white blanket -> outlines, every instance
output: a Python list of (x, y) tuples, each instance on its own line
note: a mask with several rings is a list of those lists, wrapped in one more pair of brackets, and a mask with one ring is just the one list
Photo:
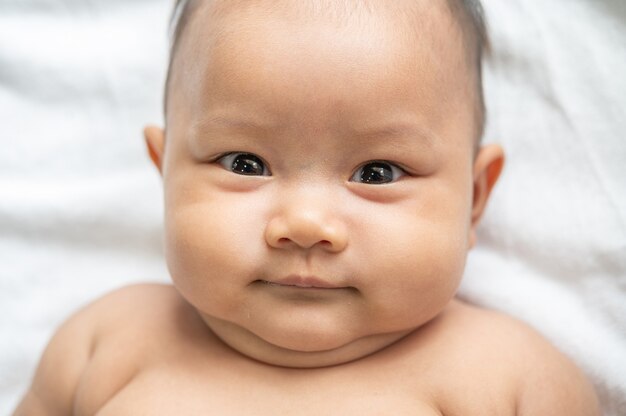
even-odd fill
[[(170, 0), (77, 1), (0, 0), (0, 309), (0, 415), (9, 413), (26, 387), (42, 350), (55, 328), (78, 307), (113, 288), (135, 281), (168, 281), (161, 251), (161, 192), (158, 176), (144, 155), (141, 128), (145, 122), (161, 122), (161, 100), (167, 48), (166, 27)], [(625, 0), (485, 0), (494, 49), (484, 69), (489, 118), (486, 140), (501, 142), (509, 156), (502, 181), (498, 184), (480, 230), (478, 247), (471, 253), (460, 295), (476, 303), (503, 310), (532, 324), (586, 370), (598, 390), (606, 416), (626, 416), (626, 10)]]

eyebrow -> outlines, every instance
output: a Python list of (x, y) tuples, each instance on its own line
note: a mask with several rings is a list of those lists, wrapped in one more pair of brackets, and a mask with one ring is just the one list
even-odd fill
[(282, 127), (278, 124), (265, 122), (250, 116), (243, 116), (234, 117), (221, 115), (212, 115), (203, 118), (195, 124), (195, 129), (201, 131), (216, 127), (243, 130), (261, 130), (265, 131), (276, 130)]
[[(421, 126), (414, 122), (406, 122), (393, 122), (373, 127), (360, 127), (356, 128), (352, 127), (347, 128), (345, 137), (350, 137), (358, 140), (373, 141), (378, 141), (386, 139), (414, 139), (429, 148), (433, 148), (438, 141), (436, 135), (431, 131)], [(286, 128), (284, 124), (264, 121), (256, 117), (239, 115), (235, 116), (215, 114), (203, 118), (195, 124), (195, 130), (201, 132), (209, 130), (213, 128), (221, 128), (245, 131), (263, 132), (265, 133), (278, 131)]]
[(437, 141), (435, 134), (429, 130), (414, 123), (409, 123), (403, 122), (401, 123), (392, 123), (375, 128), (367, 129), (352, 129), (351, 135), (359, 139), (369, 140), (394, 139), (407, 138), (420, 140), (425, 145), (432, 148)]

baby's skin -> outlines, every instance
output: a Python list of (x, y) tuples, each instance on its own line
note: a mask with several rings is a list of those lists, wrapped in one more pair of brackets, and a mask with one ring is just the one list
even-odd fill
[(528, 327), (501, 314), (472, 307), (453, 299), (437, 317), (388, 347), (351, 362), (320, 368), (287, 368), (256, 361), (234, 350), (219, 339), (173, 287), (164, 285), (141, 285), (121, 289), (102, 298), (69, 320), (54, 337), (44, 356), (34, 384), (16, 415), (95, 415), (103, 416), (168, 415), (432, 415), (461, 416), (548, 415), (577, 416), (597, 415), (593, 393), (579, 371), (560, 353)]
[(590, 416), (599, 414), (595, 393), (579, 369), (532, 329), (502, 314), (473, 307), (455, 298), (469, 249), (475, 244), (475, 230), (503, 164), (503, 152), (497, 145), (477, 146), (477, 77), (460, 26), (444, 1), (406, 0), (334, 3), (335, 7), (312, 7), (319, 1), (201, 1), (185, 27), (170, 71), (165, 129), (147, 127), (145, 133), (149, 154), (163, 178), (165, 201), (165, 247), (173, 285), (138, 285), (119, 289), (79, 311), (60, 328), (46, 349), (32, 384), (15, 415), (387, 415), (539, 415)]

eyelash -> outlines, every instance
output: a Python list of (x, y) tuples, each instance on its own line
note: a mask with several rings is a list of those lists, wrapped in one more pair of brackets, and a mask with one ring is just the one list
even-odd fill
[[(394, 182), (407, 174), (405, 170), (391, 162), (383, 160), (373, 160), (361, 164), (354, 172), (350, 178), (350, 181), (366, 184), (377, 185), (390, 183)], [(227, 170), (239, 175), (248, 176), (271, 176), (271, 173), (265, 161), (255, 154), (243, 152), (229, 152), (218, 157), (214, 160)], [(363, 169), (369, 166), (373, 169), (367, 174)], [(238, 168), (242, 169), (239, 172), (234, 170)], [(240, 156), (243, 160), (237, 161)]]

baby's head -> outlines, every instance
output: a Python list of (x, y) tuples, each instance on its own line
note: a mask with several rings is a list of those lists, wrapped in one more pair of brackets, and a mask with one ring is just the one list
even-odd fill
[(436, 317), (454, 296), (463, 272), (466, 255), (474, 240), (475, 228), (502, 165), (502, 151), (496, 146), (478, 147), (484, 116), (480, 78), (480, 57), (485, 38), (475, 2), (456, 0), (290, 0), (212, 1), (192, 0), (180, 8), (167, 86), (166, 129), (146, 128), (146, 136), (151, 157), (163, 175), (165, 194), (166, 256), (173, 281), (183, 297), (196, 308), (212, 331), (231, 347), (255, 359), (278, 365), (312, 367), (339, 364), (376, 352)]

